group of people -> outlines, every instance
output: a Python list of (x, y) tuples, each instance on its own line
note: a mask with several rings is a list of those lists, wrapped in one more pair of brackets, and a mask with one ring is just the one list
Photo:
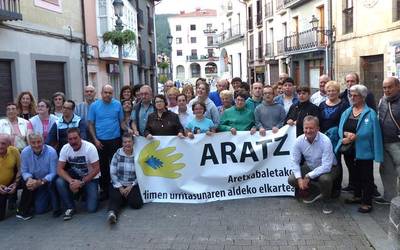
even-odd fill
[[(108, 222), (115, 223), (122, 205), (126, 204), (135, 209), (141, 208), (143, 203), (135, 172), (133, 147), (135, 136), (143, 136), (150, 140), (155, 136), (174, 136), (191, 139), (201, 132), (210, 136), (214, 133), (228, 131), (234, 136), (239, 131), (248, 131), (252, 135), (258, 132), (262, 137), (269, 133), (275, 133), (284, 125), (296, 126), (297, 140), (291, 153), (293, 173), (287, 182), (296, 187), (296, 194), (309, 204), (320, 198), (324, 201), (323, 213), (331, 213), (330, 200), (339, 196), (341, 191), (353, 192), (353, 197), (345, 200), (346, 203), (360, 203), (359, 212), (371, 212), (373, 196), (378, 196), (373, 177), (373, 161), (381, 162), (381, 175), (384, 186), (384, 196), (375, 198), (376, 202), (387, 204), (397, 194), (398, 158), (396, 153), (400, 146), (400, 128), (398, 124), (400, 117), (400, 82), (392, 76), (383, 82), (384, 93), (377, 110), (373, 95), (361, 84), (357, 73), (351, 73), (346, 76), (347, 89), (340, 94), (340, 84), (323, 75), (319, 78), (320, 90), (312, 95), (309, 87), (296, 86), (293, 79), (283, 73), (278, 83), (272, 86), (257, 82), (249, 85), (238, 78), (218, 80), (215, 91), (211, 92), (207, 80), (199, 77), (193, 86), (188, 84), (179, 89), (169, 80), (164, 85), (164, 93), (153, 96), (153, 91), (149, 85), (125, 86), (121, 89), (119, 100), (115, 99), (112, 85), (103, 85), (100, 98), (96, 99), (95, 87), (89, 85), (84, 88), (84, 102), (77, 104), (72, 100), (67, 100), (62, 92), (55, 93), (50, 101), (42, 99), (37, 102), (30, 92), (22, 92), (14, 102), (6, 105), (6, 117), (0, 121), (0, 221), (6, 216), (6, 203), (10, 207), (16, 204), (18, 188), (23, 190), (17, 206), (17, 217), (26, 220), (37, 214), (53, 211), (54, 218), (63, 215), (64, 220), (70, 220), (77, 210), (76, 200), (84, 200), (88, 212), (96, 212), (100, 200), (108, 200)], [(349, 172), (349, 185), (342, 190), (342, 154)], [(318, 192), (311, 192), (313, 184), (317, 184)]]

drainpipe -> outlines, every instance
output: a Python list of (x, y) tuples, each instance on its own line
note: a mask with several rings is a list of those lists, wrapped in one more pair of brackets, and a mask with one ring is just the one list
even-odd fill
[[(247, 77), (246, 82), (250, 83), (249, 82), (249, 79), (251, 71), (250, 69), (249, 71), (249, 67), (248, 60), (249, 60), (248, 55), (248, 37), (247, 33), (248, 32), (244, 32), (246, 44), (246, 52), (245, 50), (247, 61), (246, 60), (247, 70)], [(246, 27), (245, 30), (247, 31), (247, 24), (248, 20), (247, 5), (246, 0), (239, 0), (239, 2), (243, 4), (245, 7), (246, 18), (244, 19), (246, 20), (245, 27)]]
[(88, 65), (87, 47), (87, 42), (86, 29), (85, 10), (85, 6), (84, 1), (86, 0), (81, 0), (82, 19), (83, 31), (83, 39), (84, 51), (83, 49), (84, 57), (84, 77), (85, 77), (84, 81), (84, 85), (87, 85), (88, 83), (88, 70), (87, 63)]

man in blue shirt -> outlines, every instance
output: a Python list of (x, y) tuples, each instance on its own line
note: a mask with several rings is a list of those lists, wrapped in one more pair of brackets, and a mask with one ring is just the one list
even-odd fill
[(123, 118), (123, 112), (122, 107), (119, 101), (113, 99), (113, 87), (110, 85), (104, 85), (101, 92), (102, 99), (98, 100), (91, 104), (88, 116), (89, 130), (99, 154), (101, 175), (100, 182), (100, 187), (103, 191), (100, 195), (100, 200), (104, 200), (108, 199), (108, 192), (110, 180), (110, 170), (109, 168), (112, 157), (121, 144), (120, 131)]
[(228, 89), (229, 85), (229, 82), (225, 79), (220, 79), (219, 81), (218, 79), (216, 86), (217, 90), (209, 93), (209, 97), (214, 103), (217, 107), (221, 106), (222, 104), (222, 102), (220, 96), (221, 91)]
[(61, 214), (59, 202), (55, 189), (54, 181), (56, 177), (56, 167), (58, 159), (57, 152), (50, 146), (43, 143), (42, 135), (38, 133), (33, 133), (28, 136), (30, 146), (26, 147), (21, 153), (21, 169), (23, 181), (23, 190), (17, 214), (17, 218), (25, 220), (32, 218), (33, 210), (35, 214), (41, 214), (47, 212), (50, 204), (52, 205), (53, 211), (53, 216), (57, 217)]
[[(322, 198), (324, 203), (323, 210), (323, 214), (329, 214), (333, 212), (330, 206), (330, 201), (333, 182), (338, 175), (338, 169), (336, 166), (336, 159), (333, 150), (332, 144), (329, 138), (319, 131), (319, 121), (317, 117), (311, 116), (305, 116), (303, 124), (305, 134), (298, 136), (291, 152), (292, 158), (292, 169), (293, 173), (289, 176), (288, 181), (289, 184), (299, 190), (299, 192), (308, 192), (313, 184), (317, 185), (319, 188), (321, 193), (314, 197), (307, 197), (304, 199), (304, 203), (308, 204)], [(301, 165), (302, 159), (304, 159), (304, 164)]]
[(132, 128), (134, 132), (135, 135), (144, 135), (144, 131), (147, 123), (148, 116), (152, 113), (154, 112), (154, 105), (151, 103), (153, 98), (152, 88), (148, 85), (143, 85), (140, 89), (141, 102), (137, 103), (133, 110), (131, 114), (131, 120), (133, 121)]

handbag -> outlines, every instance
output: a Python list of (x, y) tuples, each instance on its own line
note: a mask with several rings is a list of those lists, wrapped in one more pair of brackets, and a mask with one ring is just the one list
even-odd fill
[(391, 103), (389, 102), (388, 101), (389, 112), (392, 120), (396, 126), (398, 130), (397, 135), (399, 139), (400, 137), (400, 127), (396, 120), (395, 119), (393, 115), (391, 107)]
[(339, 150), (343, 155), (350, 155), (354, 154), (355, 147), (354, 146), (354, 140), (353, 142), (346, 144), (342, 144)]

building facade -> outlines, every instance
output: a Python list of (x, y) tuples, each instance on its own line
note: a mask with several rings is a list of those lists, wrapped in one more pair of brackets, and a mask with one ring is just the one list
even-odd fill
[[(82, 60), (81, 51), (83, 40), (82, 6), (80, 1), (69, 1), (53, 0), (49, 1), (39, 0), (26, 1), (12, 0), (0, 5), (0, 106), (4, 107), (5, 103), (14, 100), (17, 94), (22, 91), (31, 91), (38, 98), (50, 98), (55, 91), (64, 91), (67, 97), (78, 101), (82, 100), (82, 96), (84, 64)], [(4, 112), (3, 108), (0, 112)]]
[[(328, 56), (332, 46), (328, 35), (331, 30), (331, 22), (328, 7), (330, 1), (322, 0), (247, 0), (248, 29), (248, 44), (249, 66), (249, 74), (250, 82), (261, 81), (271, 84), (278, 81), (280, 73), (287, 73), (292, 76), (297, 84), (306, 85), (316, 89), (318, 88), (318, 79), (321, 74), (330, 72)], [(311, 20), (317, 20), (314, 28)]]
[(358, 72), (360, 75), (360, 79), (374, 94), (377, 102), (382, 95), (382, 82), (385, 77), (390, 76), (400, 77), (400, 1), (396, 0), (378, 1), (359, 1), (349, 0), (347, 1), (337, 1), (333, 6), (333, 18), (336, 29), (335, 35), (336, 39), (335, 46), (335, 76), (337, 80), (343, 83), (345, 75), (350, 72)]
[(192, 12), (186, 13), (182, 11), (177, 15), (168, 18), (170, 28), (173, 39), (171, 56), (173, 76), (173, 80), (181, 82), (188, 82), (193, 83), (197, 78), (202, 77), (211, 81), (218, 77), (219, 50), (214, 41), (216, 35), (218, 30), (216, 24), (217, 18), (217, 14), (216, 10), (198, 8)]
[(236, 77), (240, 77), (243, 81), (247, 81), (247, 59), (246, 26), (246, 6), (244, 3), (237, 0), (225, 0), (221, 6), (217, 13), (220, 24), (218, 33), (215, 37), (214, 42), (220, 51), (219, 60), (219, 78), (230, 79)]

